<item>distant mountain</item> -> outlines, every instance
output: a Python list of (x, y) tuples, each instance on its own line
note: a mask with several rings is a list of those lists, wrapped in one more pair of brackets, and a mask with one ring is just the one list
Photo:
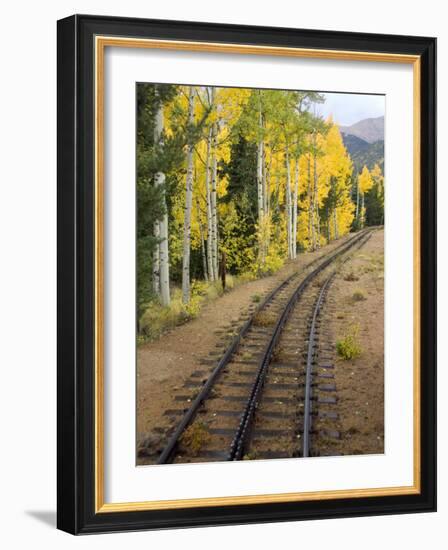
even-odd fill
[(384, 117), (377, 118), (370, 118), (362, 120), (350, 126), (340, 126), (344, 144), (348, 151), (354, 164), (355, 171), (360, 172), (365, 164), (371, 170), (377, 163), (384, 172)]
[(370, 143), (353, 135), (347, 134), (342, 134), (344, 144), (349, 153), (354, 165), (355, 172), (360, 172), (365, 164), (371, 171), (375, 164), (378, 164), (384, 173), (384, 140), (379, 140), (373, 143)]
[(369, 143), (373, 143), (377, 141), (384, 141), (384, 116), (364, 119), (350, 126), (340, 126), (340, 129), (343, 134), (355, 136)]

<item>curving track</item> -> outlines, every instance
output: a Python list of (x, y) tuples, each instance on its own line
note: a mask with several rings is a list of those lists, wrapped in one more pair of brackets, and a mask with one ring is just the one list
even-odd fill
[[(317, 414), (332, 416), (331, 405), (334, 401), (331, 365), (316, 362), (315, 352), (319, 329), (319, 314), (334, 275), (339, 260), (347, 260), (353, 248), (363, 245), (370, 236), (370, 231), (362, 231), (341, 245), (327, 257), (317, 259), (307, 266), (307, 272), (292, 275), (269, 294), (245, 323), (228, 347), (210, 376), (206, 379), (170, 437), (157, 461), (160, 464), (171, 462), (196, 462), (214, 460), (231, 460), (309, 456), (312, 451), (312, 418)], [(186, 429), (199, 441), (196, 450), (182, 443)]]

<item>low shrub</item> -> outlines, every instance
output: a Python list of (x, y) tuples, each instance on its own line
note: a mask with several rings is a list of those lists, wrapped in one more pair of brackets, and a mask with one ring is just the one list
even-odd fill
[(271, 313), (264, 311), (260, 311), (260, 312), (256, 314), (253, 320), (253, 325), (256, 326), (264, 327), (274, 325), (277, 319), (275, 315)]
[(362, 349), (359, 343), (358, 339), (359, 329), (359, 325), (353, 325), (345, 336), (336, 342), (336, 349), (339, 356), (345, 360), (351, 360), (356, 358), (362, 353)]
[(199, 313), (203, 303), (212, 298), (218, 296), (217, 290), (210, 291), (210, 285), (206, 283), (193, 281), (191, 287), (190, 302), (183, 305), (181, 289), (175, 288), (172, 292), (170, 305), (165, 307), (155, 300), (149, 304), (145, 312), (140, 319), (140, 332), (137, 338), (137, 345), (153, 340), (161, 336), (163, 333), (196, 317)]
[(236, 282), (234, 277), (230, 274), (227, 274), (226, 277), (226, 291), (232, 290), (235, 286)]
[(194, 454), (196, 454), (209, 442), (211, 437), (209, 433), (206, 425), (201, 421), (197, 421), (192, 424), (185, 430), (180, 439), (182, 447), (187, 449)]
[(355, 302), (363, 301), (366, 300), (366, 294), (362, 289), (358, 289), (353, 293), (352, 298), (352, 300)]
[[(156, 298), (146, 305), (146, 309), (139, 320), (139, 332), (137, 336), (137, 346), (156, 339), (165, 332), (198, 316), (204, 303), (214, 300), (223, 295), (222, 283), (220, 279), (213, 282), (198, 280), (191, 280), (191, 287), (190, 300), (188, 304), (183, 304), (181, 289), (177, 288), (172, 289), (170, 307), (163, 307)], [(264, 269), (260, 270), (258, 265), (252, 270), (236, 276), (226, 274), (226, 292), (231, 290), (242, 284), (256, 280), (260, 276), (268, 275), (276, 271), (283, 265), (283, 260), (272, 251), (266, 257)], [(273, 325), (276, 320), (261, 317), (259, 321), (261, 326)], [(259, 303), (263, 297), (257, 294), (252, 297), (253, 303)]]
[(243, 456), (243, 460), (256, 460), (258, 457), (257, 453), (254, 450), (253, 452), (249, 452), (247, 453)]
[(358, 281), (359, 279), (359, 278), (355, 273), (354, 271), (349, 271), (343, 277), (345, 281), (351, 282)]

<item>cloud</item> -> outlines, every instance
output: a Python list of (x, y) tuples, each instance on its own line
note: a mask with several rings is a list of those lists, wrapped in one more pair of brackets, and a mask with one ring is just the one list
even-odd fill
[(385, 115), (385, 95), (379, 95), (358, 94), (340, 93), (322, 93), (325, 97), (325, 103), (316, 105), (316, 113), (326, 119), (328, 116), (332, 115), (334, 121), (341, 125), (351, 125), (366, 118), (373, 118)]

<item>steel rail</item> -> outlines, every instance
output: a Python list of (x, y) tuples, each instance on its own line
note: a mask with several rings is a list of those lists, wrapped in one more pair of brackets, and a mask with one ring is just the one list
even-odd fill
[(326, 291), (334, 278), (336, 273), (334, 271), (325, 282), (321, 289), (317, 300), (314, 307), (312, 320), (309, 333), (306, 368), (305, 383), (305, 388), (304, 419), (302, 441), (302, 457), (309, 457), (310, 442), (311, 420), (312, 375), (312, 371), (315, 352), (314, 351), (315, 335), (317, 320), (324, 297)]
[(336, 252), (331, 255), (306, 277), (298, 286), (289, 300), (276, 324), (271, 338), (264, 350), (259, 365), (255, 380), (253, 385), (239, 424), (231, 444), (229, 454), (227, 460), (231, 461), (236, 460), (241, 460), (244, 454), (246, 444), (250, 437), (251, 428), (254, 415), (263, 386), (270, 361), (283, 329), (291, 311), (302, 294), (312, 280), (324, 269), (340, 256), (349, 250), (356, 244), (360, 242), (366, 235), (370, 236), (369, 231), (364, 231), (346, 243)]
[[(304, 421), (302, 433), (302, 457), (310, 457), (310, 446), (312, 419), (312, 391), (313, 365), (315, 354), (314, 345), (317, 319), (321, 309), (325, 294), (334, 278), (337, 272), (333, 272), (325, 282), (321, 289), (317, 300), (314, 307), (312, 320), (309, 333), (307, 355), (305, 379), (304, 414)], [(365, 244), (371, 237), (371, 233), (368, 233), (365, 238), (358, 245), (359, 248)], [(350, 258), (350, 256), (345, 259), (343, 263), (346, 263)]]

